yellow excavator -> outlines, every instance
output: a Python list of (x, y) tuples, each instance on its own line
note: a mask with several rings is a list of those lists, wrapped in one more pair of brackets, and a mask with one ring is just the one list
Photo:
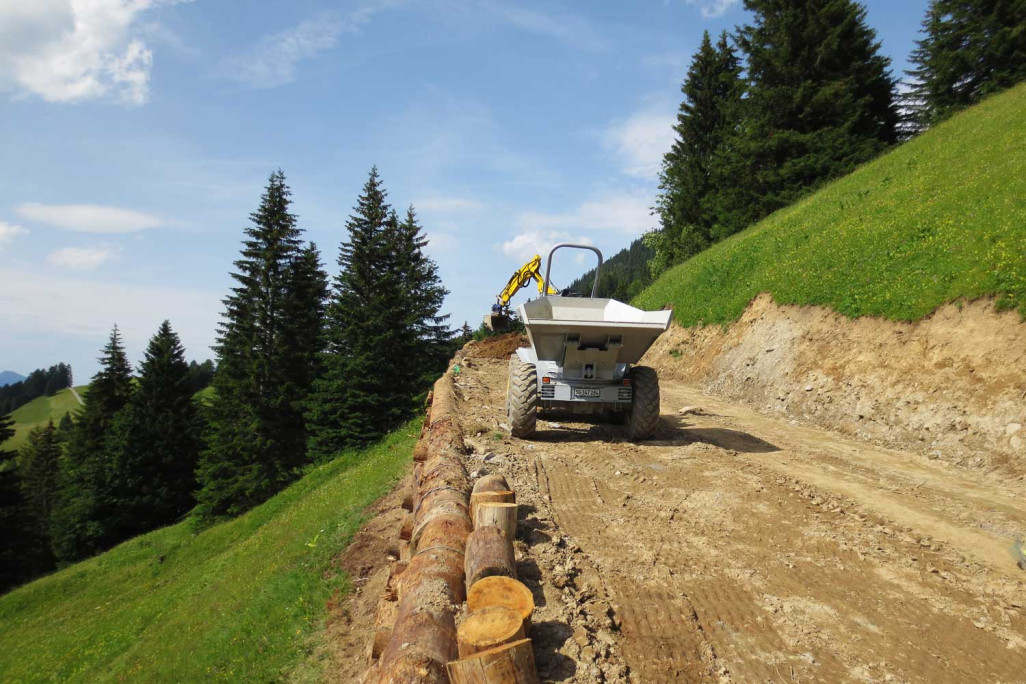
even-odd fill
[(547, 293), (541, 273), (541, 256), (536, 254), (532, 259), (515, 272), (501, 292), (497, 296), (497, 301), (490, 314), (484, 317), (484, 325), (489, 329), (496, 332), (503, 332), (509, 330), (511, 322), (511, 316), (509, 310), (509, 303), (513, 296), (533, 280), (537, 283), (539, 295), (556, 295), (560, 292), (549, 284)]

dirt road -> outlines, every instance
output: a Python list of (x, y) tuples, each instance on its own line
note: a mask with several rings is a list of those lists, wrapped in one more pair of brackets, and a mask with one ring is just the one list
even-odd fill
[[(921, 456), (885, 450), (820, 430), (788, 424), (664, 381), (662, 389), (662, 423), (656, 440), (638, 446), (623, 440), (619, 427), (557, 419), (541, 419), (535, 440), (513, 440), (502, 430), (507, 361), (465, 358), (458, 380), (463, 428), (475, 452), (467, 457), (469, 471), (503, 472), (517, 491), (523, 510), (518, 545), (521, 575), (535, 593), (539, 607), (535, 631), (536, 654), (542, 676), (553, 681), (888, 682), (1026, 682), (1025, 572), (1017, 567), (1018, 542), (1026, 531), (1026, 482), (956, 468)], [(683, 406), (699, 410), (680, 415)]]

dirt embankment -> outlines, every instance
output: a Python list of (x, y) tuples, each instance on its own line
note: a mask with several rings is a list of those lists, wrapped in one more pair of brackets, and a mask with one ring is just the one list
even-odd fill
[(662, 336), (643, 361), (657, 368), (662, 378), (679, 380), (713, 394), (744, 403), (759, 410), (827, 428), (890, 447), (914, 451), (958, 465), (1019, 475), (1026, 472), (1026, 326), (1015, 311), (997, 313), (989, 300), (946, 306), (913, 325), (870, 318), (851, 320), (821, 307), (780, 306), (764, 293), (753, 301), (739, 321), (727, 327), (673, 328)]
[(501, 359), (508, 360), (518, 347), (528, 346), (527, 336), (519, 333), (509, 333), (501, 335), (491, 336), (479, 341), (472, 341), (467, 344), (462, 351), (462, 356), (473, 358)]

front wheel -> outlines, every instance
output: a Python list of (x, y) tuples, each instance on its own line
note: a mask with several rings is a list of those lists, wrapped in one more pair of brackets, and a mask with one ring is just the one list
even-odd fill
[(513, 355), (510, 362), (509, 371), (509, 382), (507, 392), (507, 417), (512, 437), (520, 438), (529, 438), (535, 434), (537, 421), (537, 410), (539, 402), (538, 392), (537, 373), (536, 367), (532, 364), (521, 361), (518, 356)]
[(627, 435), (630, 440), (635, 441), (650, 439), (653, 435), (658, 424), (660, 412), (660, 401), (658, 377), (654, 369), (642, 366), (632, 367), (629, 373), (633, 390), (633, 397), (632, 404), (627, 413), (626, 420)]

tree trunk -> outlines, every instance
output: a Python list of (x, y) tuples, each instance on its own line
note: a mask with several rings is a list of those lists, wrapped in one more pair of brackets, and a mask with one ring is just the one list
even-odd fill
[(370, 655), (372, 661), (377, 661), (388, 645), (398, 612), (398, 603), (384, 597), (379, 603), (374, 626), (374, 633)]
[(503, 606), (514, 610), (519, 613), (524, 623), (525, 632), (530, 630), (531, 615), (535, 606), (532, 593), (524, 584), (513, 578), (500, 576), (490, 576), (482, 579), (474, 583), (467, 593), (467, 613), (473, 613), (484, 608), (492, 606)]
[(516, 578), (516, 567), (514, 551), (511, 542), (502, 530), (493, 526), (484, 526), (471, 533), (467, 540), (464, 566), (468, 591), (478, 580), (492, 576), (504, 576)]
[(487, 491), (485, 492), (476, 492), (471, 494), (470, 501), (470, 516), (473, 520), (477, 505), (481, 503), (515, 503), (515, 493), (511, 491)]
[(539, 680), (536, 669), (532, 645), (528, 638), (478, 653), (468, 658), (448, 663), (447, 668), (452, 684), (538, 684)]
[(515, 610), (502, 606), (491, 606), (469, 614), (457, 630), (458, 651), (460, 658), (466, 658), (476, 653), (526, 638), (522, 618)]
[(400, 540), (407, 541), (411, 540), (414, 520), (413, 515), (409, 513), (404, 513), (401, 523), (399, 534)]
[(517, 504), (511, 503), (480, 503), (475, 510), (474, 529), (490, 525), (498, 527), (506, 534), (511, 543), (516, 534)]

